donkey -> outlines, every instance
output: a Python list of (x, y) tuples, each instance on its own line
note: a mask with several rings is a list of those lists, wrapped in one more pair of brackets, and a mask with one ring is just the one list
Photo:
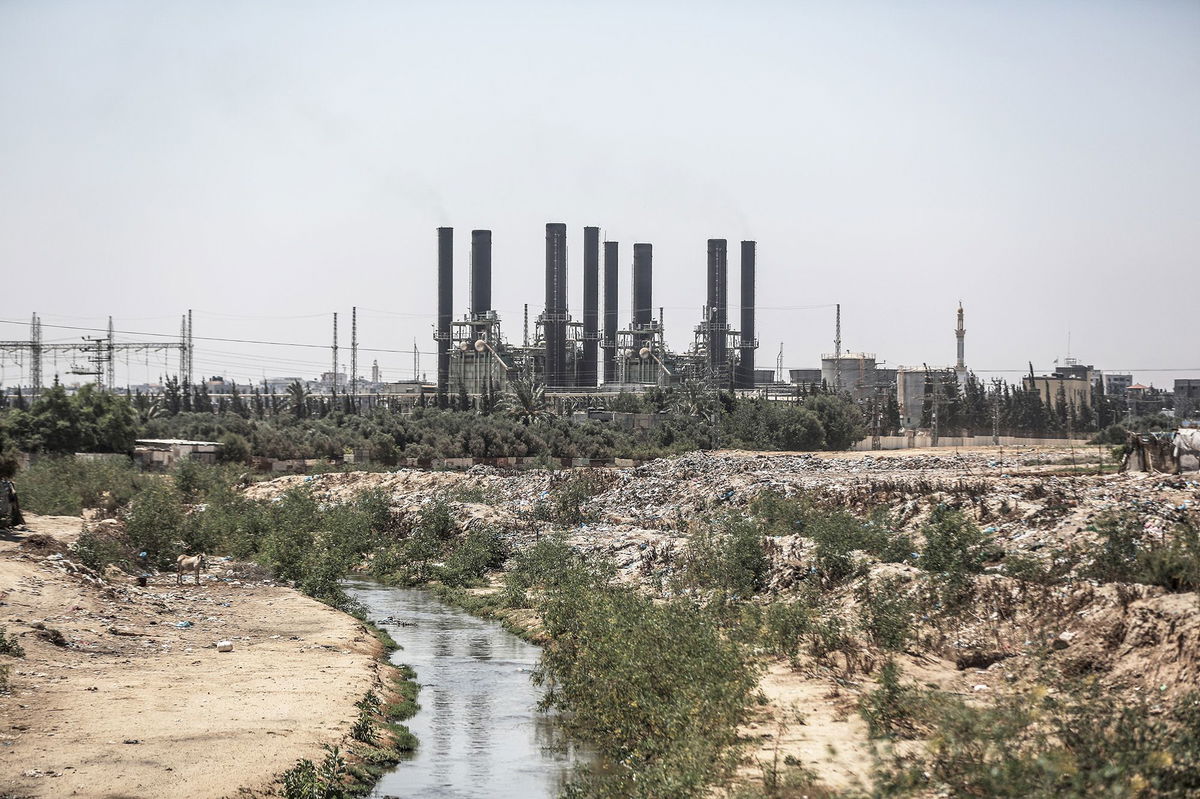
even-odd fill
[(195, 576), (195, 582), (198, 586), (200, 582), (199, 577), (201, 569), (207, 570), (207, 561), (205, 553), (200, 553), (193, 556), (178, 555), (177, 560), (177, 584), (182, 585), (184, 571), (192, 571)]

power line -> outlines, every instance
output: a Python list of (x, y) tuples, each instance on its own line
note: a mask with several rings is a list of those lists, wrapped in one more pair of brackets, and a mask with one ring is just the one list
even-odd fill
[[(192, 336), (193, 340), (273, 346), (283, 346), (327, 350), (331, 347), (327, 344), (312, 344), (306, 343), (206, 336)], [(79, 326), (44, 324), (43, 326), (49, 328), (73, 330), (89, 332), (101, 332), (108, 333), (107, 328), (98, 328)], [(178, 338), (177, 334), (160, 333), (143, 331), (116, 330), (112, 332), (127, 335), (152, 336), (172, 338)], [(397, 349), (360, 347), (359, 351), (407, 355), (411, 355), (412, 349), (401, 350)], [(0, 320), (0, 324), (17, 324), (28, 326), (28, 322), (20, 322), (13, 320)], [(432, 351), (421, 351), (421, 354), (437, 354)]]

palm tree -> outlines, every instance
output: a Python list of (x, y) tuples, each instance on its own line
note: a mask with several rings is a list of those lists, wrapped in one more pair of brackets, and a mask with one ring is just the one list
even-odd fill
[(677, 412), (690, 416), (703, 416), (709, 411), (713, 402), (713, 396), (700, 381), (693, 380), (683, 381), (675, 396), (674, 405)]
[(305, 418), (308, 414), (308, 400), (310, 392), (299, 380), (295, 380), (288, 387), (288, 393), (290, 397), (291, 408), (297, 418)]
[(546, 416), (548, 412), (545, 399), (545, 389), (544, 385), (521, 379), (517, 379), (510, 382), (511, 390), (506, 396), (506, 404), (508, 412), (527, 425)]

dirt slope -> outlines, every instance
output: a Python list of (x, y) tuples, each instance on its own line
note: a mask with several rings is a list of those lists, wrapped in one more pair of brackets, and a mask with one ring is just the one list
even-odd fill
[[(214, 797), (254, 794), (269, 790), (274, 777), (303, 757), (320, 758), (322, 743), (335, 743), (347, 732), (355, 714), (353, 703), (375, 683), (377, 641), (353, 619), (286, 588), (275, 586), (244, 564), (218, 562), (203, 576), (201, 585), (176, 586), (174, 575), (158, 575), (142, 590), (121, 579), (107, 585), (58, 558), (56, 544), (30, 537), (45, 532), (65, 542), (78, 534), (80, 519), (30, 516), (30, 532), (0, 537), (0, 621), (25, 649), (26, 658), (0, 657), (10, 668), (11, 693), (0, 696), (0, 797)], [(234, 641), (234, 652), (219, 654), (212, 644), (220, 638)], [(61, 632), (63, 647), (51, 642), (49, 630)]]

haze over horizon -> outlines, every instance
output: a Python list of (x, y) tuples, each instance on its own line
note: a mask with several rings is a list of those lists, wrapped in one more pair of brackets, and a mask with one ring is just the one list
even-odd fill
[[(654, 304), (665, 308), (668, 344), (686, 350), (703, 303), (706, 239), (729, 238), (731, 277), (737, 273), (736, 240), (758, 241), (759, 368), (772, 368), (782, 341), (786, 367), (816, 366), (833, 344), (833, 303), (842, 303), (843, 348), (873, 352), (890, 365), (953, 364), (955, 308), (966, 306), (967, 365), (982, 374), (1048, 370), (1065, 355), (1165, 387), (1176, 377), (1200, 377), (1193, 311), (1175, 299), (1200, 272), (1200, 7), (1182, 2), (1122, 3), (757, 3), (259, 3), (248, 5), (9, 1), (0, 6), (0, 256), (9, 280), (0, 316), (0, 339), (27, 339), (30, 313), (43, 317), (46, 341), (76, 340), (84, 326), (177, 335), (180, 315), (193, 307), (197, 337), (301, 342), (312, 349), (197, 340), (195, 373), (246, 379), (327, 371), (331, 313), (338, 311), (344, 363), (349, 364), (350, 307), (358, 305), (360, 346), (395, 351), (360, 355), (362, 375), (376, 357), (387, 380), (411, 377), (414, 338), (432, 375), (437, 225), (456, 228), (456, 313), (466, 312), (470, 229), (493, 230), (493, 296), (510, 342), (521, 342), (523, 302), (533, 318), (542, 310), (545, 222), (568, 223), (570, 313), (582, 316), (582, 227), (593, 224), (621, 245), (621, 320), (627, 319), (633, 241), (654, 243)], [(175, 362), (138, 356), (117, 366), (118, 382), (154, 380)], [(0, 381), (11, 386), (23, 368), (8, 357)]]

